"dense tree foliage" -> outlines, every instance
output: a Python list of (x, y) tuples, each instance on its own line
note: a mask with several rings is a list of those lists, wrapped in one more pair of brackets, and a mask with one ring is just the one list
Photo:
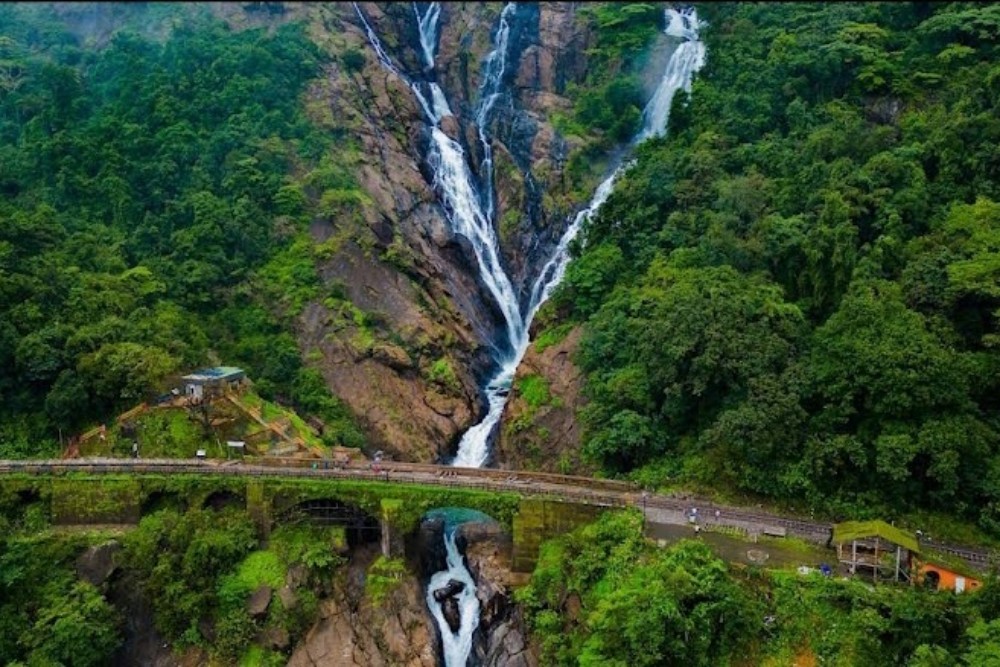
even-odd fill
[[(122, 663), (122, 642), (134, 640), (135, 623), (154, 623), (159, 634), (176, 649), (198, 647), (211, 656), (212, 665), (247, 664), (247, 653), (262, 653), (268, 664), (286, 664), (288, 656), (276, 651), (262, 649), (261, 635), (284, 632), (292, 646), (318, 618), (320, 599), (329, 595), (348, 549), (344, 528), (291, 522), (275, 527), (264, 544), (259, 542), (253, 522), (244, 508), (183, 509), (183, 502), (160, 499), (160, 509), (144, 516), (136, 528), (126, 533), (94, 527), (87, 531), (56, 529), (49, 525), (49, 501), (15, 483), (0, 489), (0, 664), (81, 667)], [(270, 603), (266, 615), (251, 615), (246, 602), (264, 585), (276, 591), (284, 586), (295, 604)], [(286, 582), (286, 575), (293, 567), (297, 577)], [(115, 570), (103, 570), (113, 561)]]
[(6, 665), (64, 665), (68, 667), (85, 667), (109, 664), (109, 658), (121, 641), (122, 616), (95, 586), (79, 578), (74, 568), (75, 557), (87, 546), (87, 537), (81, 534), (56, 536), (42, 532), (47, 526), (47, 516), (40, 503), (25, 502), (19, 494), (5, 490), (0, 495), (0, 662)]
[(996, 347), (1000, 324), (1000, 166), (995, 148), (1000, 138), (997, 7), (979, 4), (756, 4), (709, 5), (702, 8), (709, 56), (689, 95), (677, 94), (667, 137), (646, 142), (600, 213), (585, 230), (585, 243), (552, 304), (562, 316), (587, 323), (579, 361), (587, 373), (586, 452), (610, 472), (642, 471), (652, 481), (681, 477), (845, 512), (901, 512), (918, 506), (956, 512), (1000, 530), (1000, 453)]
[(530, 584), (518, 593), (533, 634), (541, 645), (543, 665), (561, 666), (824, 664), (837, 665), (986, 665), (996, 658), (999, 644), (994, 601), (1000, 584), (991, 577), (980, 591), (962, 596), (910, 587), (871, 586), (861, 581), (777, 571), (729, 569), (702, 540), (682, 541), (664, 550), (642, 541), (641, 517), (637, 514), (604, 515), (599, 521), (544, 544)]
[(64, 435), (143, 399), (168, 375), (214, 361), (243, 365), (263, 393), (297, 400), (343, 429), (339, 437), (357, 440), (357, 432), (343, 408), (303, 365), (296, 344), (282, 318), (302, 305), (280, 297), (317, 284), (309, 247), (297, 242), (325, 190), (346, 190), (353, 184), (345, 167), (328, 159), (331, 141), (305, 118), (300, 101), (307, 82), (318, 74), (323, 57), (296, 23), (267, 31), (233, 32), (221, 23), (200, 20), (181, 24), (162, 45), (122, 31), (102, 50), (83, 49), (60, 25), (10, 4), (0, 8), (0, 314), (0, 446), (6, 455), (35, 453), (62, 428)]
[[(759, 618), (754, 602), (728, 575), (726, 566), (704, 545), (687, 541), (670, 550), (646, 557), (637, 515), (628, 514), (604, 519), (545, 546), (530, 586), (519, 594), (537, 630), (543, 637), (544, 664), (593, 666), (718, 665), (746, 641)], [(575, 596), (580, 610), (579, 618), (567, 620), (559, 615), (568, 596)]]

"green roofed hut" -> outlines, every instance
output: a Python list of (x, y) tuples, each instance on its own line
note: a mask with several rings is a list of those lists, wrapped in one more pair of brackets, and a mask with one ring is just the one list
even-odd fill
[(224, 391), (238, 388), (245, 377), (245, 373), (241, 368), (225, 366), (220, 366), (198, 370), (191, 374), (183, 376), (184, 390), (186, 395), (198, 400), (202, 399), (206, 393), (217, 393), (208, 390)]
[(852, 574), (858, 574), (859, 569), (871, 569), (873, 580), (877, 582), (880, 576), (898, 581), (902, 579), (909, 581), (913, 555), (921, 551), (915, 534), (898, 528), (880, 520), (870, 521), (849, 521), (834, 525), (832, 539), (836, 544), (839, 562), (848, 566)]

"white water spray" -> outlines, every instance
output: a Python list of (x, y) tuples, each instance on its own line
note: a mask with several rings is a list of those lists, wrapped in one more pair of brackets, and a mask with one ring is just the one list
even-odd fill
[(429, 69), (434, 67), (434, 55), (436, 50), (438, 22), (441, 8), (439, 2), (431, 2), (422, 17), (415, 2), (413, 6), (418, 22), (420, 41), (426, 65)]
[[(444, 94), (436, 82), (422, 84), (430, 91), (430, 101), (421, 89), (421, 84), (412, 81), (395, 67), (381, 45), (380, 41), (355, 3), (354, 7), (365, 28), (367, 36), (383, 65), (406, 82), (417, 97), (431, 128), (431, 139), (427, 160), (434, 174), (433, 187), (440, 196), (453, 231), (470, 242), (480, 270), (480, 277), (499, 307), (504, 318), (508, 342), (518, 341), (524, 334), (524, 324), (516, 294), (501, 263), (498, 240), (492, 222), (483, 210), (463, 148), (440, 128), (440, 120), (451, 112)], [(414, 3), (414, 12), (418, 19), (420, 41), (429, 70), (433, 70), (439, 8), (430, 7), (422, 16)]]

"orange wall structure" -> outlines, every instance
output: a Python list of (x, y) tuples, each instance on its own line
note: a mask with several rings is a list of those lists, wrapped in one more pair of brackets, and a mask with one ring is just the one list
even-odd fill
[(950, 590), (955, 591), (959, 579), (964, 579), (964, 591), (975, 590), (981, 586), (981, 581), (958, 574), (944, 567), (937, 565), (926, 563), (921, 565), (918, 571), (921, 583), (928, 572), (937, 572), (939, 579), (938, 590)]

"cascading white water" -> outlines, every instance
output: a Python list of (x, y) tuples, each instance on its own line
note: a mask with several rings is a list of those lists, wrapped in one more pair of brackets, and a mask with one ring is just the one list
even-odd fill
[(413, 5), (414, 11), (417, 17), (421, 45), (426, 64), (428, 68), (433, 68), (437, 41), (437, 27), (441, 8), (439, 2), (431, 2), (422, 17), (415, 2)]
[[(427, 586), (425, 599), (428, 607), (440, 631), (445, 667), (465, 667), (472, 648), (473, 633), (478, 626), (479, 618), (479, 601), (476, 595), (476, 584), (464, 563), (463, 557), (456, 544), (457, 525), (445, 525), (444, 538), (447, 568), (432, 575)], [(440, 604), (434, 598), (434, 592), (446, 586), (453, 580), (464, 584), (462, 591), (456, 596), (460, 615), (460, 625), (457, 632), (452, 633)]]
[[(489, 439), (500, 419), (517, 368), (529, 344), (528, 328), (536, 313), (562, 279), (569, 261), (569, 246), (584, 224), (607, 199), (621, 170), (620, 166), (598, 187), (589, 205), (576, 215), (533, 284), (526, 315), (522, 314), (517, 296), (502, 264), (494, 225), (493, 160), (488, 127), (492, 110), (500, 95), (507, 57), (510, 23), (517, 6), (509, 2), (501, 12), (493, 48), (485, 62), (476, 120), (483, 156), (479, 171), (482, 178), (482, 198), (478, 196), (463, 148), (440, 128), (440, 120), (452, 113), (442, 89), (433, 81), (418, 83), (409, 79), (393, 65), (379, 40), (355, 2), (354, 7), (365, 28), (366, 34), (382, 65), (405, 81), (414, 93), (432, 129), (427, 161), (434, 174), (434, 188), (439, 194), (454, 232), (466, 238), (471, 244), (480, 269), (480, 277), (504, 315), (508, 346), (498, 346), (497, 362), (499, 369), (486, 385), (487, 415), (464, 434), (452, 466), (481, 467), (489, 457)], [(446, 667), (465, 667), (471, 650), (472, 636), (480, 618), (474, 583), (455, 544), (454, 528), (445, 531), (447, 570), (433, 574), (428, 585), (427, 602), (440, 630)], [(665, 10), (666, 34), (686, 40), (673, 52), (659, 85), (643, 113), (643, 126), (632, 143), (663, 133), (673, 96), (680, 87), (689, 91), (693, 74), (704, 64), (705, 48), (698, 38), (699, 21), (693, 8), (681, 11)], [(433, 72), (441, 5), (431, 2), (422, 15), (414, 2), (426, 72)], [(458, 633), (452, 633), (432, 593), (453, 579), (466, 584), (459, 598), (461, 621)], [(421, 89), (422, 85), (429, 91), (430, 101)]]
[(485, 211), (488, 219), (493, 221), (495, 213), (494, 202), (492, 145), (487, 133), (487, 128), (493, 107), (500, 95), (501, 81), (506, 69), (507, 49), (510, 30), (509, 20), (516, 8), (515, 3), (508, 3), (501, 12), (497, 31), (494, 41), (494, 48), (487, 57), (483, 71), (483, 78), (480, 88), (480, 97), (476, 112), (476, 120), (478, 135), (483, 151), (483, 157), (480, 170)]
[[(354, 2), (354, 7), (365, 28), (367, 37), (383, 65), (406, 82), (417, 97), (421, 107), (431, 126), (431, 139), (427, 160), (434, 174), (433, 188), (439, 194), (454, 232), (470, 242), (480, 270), (480, 277), (501, 310), (510, 347), (524, 335), (524, 324), (516, 294), (501, 263), (498, 242), (493, 224), (483, 211), (463, 148), (440, 128), (440, 120), (446, 115), (451, 115), (444, 93), (435, 82), (425, 83), (431, 98), (429, 102), (420, 85), (402, 74), (392, 63), (358, 6)], [(420, 41), (429, 70), (433, 70), (439, 9), (429, 8), (423, 16), (413, 4), (420, 32)]]
[[(533, 318), (564, 277), (569, 260), (569, 246), (578, 234), (583, 224), (592, 217), (609, 196), (622, 167), (619, 166), (597, 189), (588, 206), (579, 212), (563, 234), (553, 253), (534, 282), (522, 326), (523, 336), (519, 339), (512, 339), (513, 356), (500, 359), (498, 372), (489, 380), (486, 391), (488, 410), (484, 418), (462, 436), (453, 466), (481, 467), (489, 457), (489, 439), (501, 417), (514, 376), (529, 343), (528, 332)], [(660, 82), (643, 113), (643, 125), (633, 142), (635, 144), (649, 137), (661, 134), (665, 131), (671, 100), (678, 89), (690, 90), (693, 74), (704, 65), (705, 47), (698, 39), (699, 23), (695, 9), (691, 8), (680, 11), (665, 9), (665, 34), (685, 40), (672, 53)]]
[(649, 137), (662, 135), (666, 130), (666, 123), (672, 101), (677, 90), (682, 89), (690, 93), (692, 74), (703, 66), (705, 58), (705, 44), (698, 40), (698, 30), (701, 26), (695, 11), (691, 9), (684, 12), (667, 10), (665, 34), (685, 40), (677, 47), (670, 60), (659, 85), (643, 112), (643, 127), (633, 142), (638, 143)]
[[(497, 358), (499, 368), (489, 381), (485, 391), (487, 402), (487, 413), (481, 421), (466, 431), (460, 441), (452, 465), (462, 467), (480, 467), (485, 464), (489, 454), (489, 438), (501, 417), (515, 372), (527, 346), (528, 338), (527, 321), (522, 318), (519, 328), (509, 338), (509, 352)], [(508, 44), (510, 31), (510, 20), (516, 9), (515, 3), (508, 3), (501, 12), (493, 49), (486, 58), (476, 115), (476, 120), (480, 142), (483, 148), (483, 159), (479, 170), (482, 175), (485, 204), (491, 223), (493, 222), (494, 206), (492, 145), (488, 132), (491, 111), (501, 95), (502, 78), (506, 69)]]

